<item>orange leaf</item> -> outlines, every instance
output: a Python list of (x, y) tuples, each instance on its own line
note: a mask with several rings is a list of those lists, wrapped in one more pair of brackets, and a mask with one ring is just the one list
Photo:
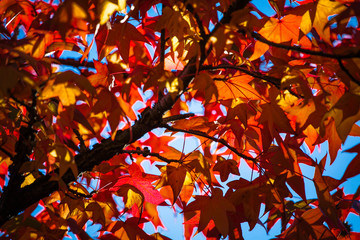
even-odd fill
[[(298, 16), (289, 14), (280, 19), (274, 18), (271, 17), (265, 24), (258, 33), (268, 40), (276, 43), (280, 43), (291, 42), (292, 44), (297, 43), (299, 36), (299, 29), (301, 20), (301, 16)], [(266, 44), (259, 41), (256, 41), (254, 48), (254, 52), (252, 56), (251, 56), (249, 60), (252, 61), (257, 59), (263, 55), (269, 48), (269, 45)]]

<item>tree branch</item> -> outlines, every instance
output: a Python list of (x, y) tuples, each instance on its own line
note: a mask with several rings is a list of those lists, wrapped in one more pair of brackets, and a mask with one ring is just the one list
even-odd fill
[(192, 117), (196, 114), (190, 113), (186, 113), (188, 114), (182, 114), (168, 117), (164, 118), (163, 117), (162, 123), (166, 123), (168, 122), (175, 121), (188, 118), (191, 117)]
[(355, 78), (348, 70), (344, 65), (345, 64), (343, 64), (341, 59), (337, 59), (338, 62), (340, 67), (351, 80), (359, 85), (360, 85), (360, 81)]
[(204, 65), (200, 67), (200, 70), (207, 70), (226, 69), (234, 69), (256, 78), (262, 79), (270, 83), (271, 83), (279, 89), (280, 89), (281, 85), (281, 79), (265, 75), (261, 73), (257, 72), (253, 72), (239, 66), (230, 65), (220, 64), (222, 65), (214, 66), (208, 65)]
[(191, 4), (187, 4), (186, 7), (191, 14), (193, 14), (194, 17), (199, 28), (200, 34), (200, 36), (202, 39), (199, 44), (200, 46), (201, 55), (201, 59), (205, 59), (207, 54), (206, 55), (206, 51), (205, 47), (209, 37), (210, 36), (206, 34), (204, 27), (200, 18), (197, 13), (194, 12), (194, 9), (192, 5)]
[(158, 153), (153, 153), (148, 150), (148, 148), (144, 148), (144, 150), (122, 150), (118, 153), (136, 154), (144, 156), (144, 157), (151, 156), (155, 157), (167, 163), (178, 162), (176, 163), (180, 162), (180, 160), (170, 159), (166, 158), (162, 156)]
[(160, 46), (160, 63), (162, 71), (164, 69), (165, 55), (165, 29), (163, 29), (165, 28), (161, 29)]
[(187, 130), (175, 128), (166, 124), (162, 124), (159, 126), (167, 129), (167, 130), (175, 132), (180, 132), (187, 133), (198, 136), (204, 137), (216, 142), (223, 144), (225, 146), (235, 153), (235, 154), (244, 159), (249, 160), (255, 163), (256, 164), (257, 162), (255, 158), (247, 156), (240, 152), (235, 148), (230, 145), (223, 139), (213, 137), (204, 132), (196, 130)]
[(2, 147), (0, 145), (0, 151), (1, 151), (7, 155), (11, 160), (13, 160), (14, 156), (12, 156), (12, 154)]
[(335, 59), (341, 59), (356, 58), (360, 58), (360, 49), (356, 52), (349, 54), (342, 55), (340, 54), (331, 54), (320, 51), (315, 51), (307, 49), (302, 48), (299, 46), (290, 46), (284, 45), (280, 43), (276, 43), (268, 40), (258, 33), (252, 31), (251, 36), (253, 37), (261, 42), (262, 42), (271, 46), (272, 46), (288, 50), (291, 50), (307, 54), (316, 56), (320, 56)]
[(65, 59), (53, 58), (44, 58), (46, 59), (50, 59), (52, 64), (54, 64), (65, 65), (80, 68), (78, 67), (87, 68), (95, 68), (95, 67), (93, 62), (81, 62), (78, 60), (73, 59), (69, 58)]
[(360, 80), (358, 80), (351, 75), (351, 74), (342, 63), (342, 59), (355, 58), (360, 58), (360, 49), (356, 52), (349, 54), (344, 55), (338, 54), (331, 54), (320, 51), (315, 51), (307, 49), (304, 49), (299, 46), (289, 46), (278, 43), (273, 42), (266, 39), (258, 33), (252, 31), (251, 35), (256, 39), (268, 45), (284, 49), (291, 50), (311, 55), (325, 57), (335, 59), (337, 60), (341, 69), (348, 75), (351, 80), (359, 85), (360, 85)]
[(82, 137), (77, 129), (73, 129), (73, 131), (77, 137), (80, 143), (80, 151), (82, 151), (82, 152), (87, 150), (87, 148), (84, 141)]

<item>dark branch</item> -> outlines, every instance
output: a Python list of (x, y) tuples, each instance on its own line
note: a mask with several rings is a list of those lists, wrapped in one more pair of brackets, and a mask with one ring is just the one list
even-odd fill
[(187, 8), (189, 12), (193, 14), (194, 17), (199, 28), (200, 33), (200, 37), (203, 39), (199, 42), (201, 54), (201, 59), (205, 59), (206, 56), (206, 54), (207, 56), (205, 47), (209, 37), (210, 36), (206, 34), (204, 27), (200, 18), (196, 12), (194, 12), (194, 9), (192, 5), (191, 4), (187, 4), (186, 8)]
[(200, 70), (207, 70), (226, 69), (234, 69), (256, 78), (262, 79), (270, 83), (271, 83), (279, 89), (280, 89), (281, 85), (281, 79), (265, 75), (261, 73), (251, 71), (239, 66), (230, 65), (226, 65), (222, 64), (223, 65), (214, 66), (208, 65), (204, 65), (200, 67)]
[(337, 60), (341, 69), (348, 75), (351, 80), (359, 85), (360, 85), (360, 80), (358, 80), (351, 75), (351, 74), (342, 63), (342, 59), (355, 58), (360, 58), (360, 50), (357, 51), (350, 54), (343, 55), (339, 54), (331, 54), (320, 51), (315, 51), (307, 49), (304, 49), (299, 46), (289, 46), (278, 43), (273, 42), (266, 39), (258, 33), (252, 31), (251, 35), (255, 38), (261, 42), (262, 42), (271, 46), (289, 50), (291, 50), (311, 55), (325, 57), (335, 59)]
[(145, 156), (143, 157), (151, 156), (155, 157), (167, 163), (177, 162), (178, 164), (180, 161), (181, 160), (169, 159), (162, 156), (158, 153), (154, 153), (150, 152), (147, 148), (143, 150), (121, 150), (119, 153), (135, 154)]
[(184, 114), (172, 116), (164, 118), (163, 117), (162, 123), (166, 123), (168, 122), (175, 121), (188, 118), (191, 117), (192, 117), (196, 114), (190, 113), (186, 113), (188, 114)]
[(82, 137), (77, 129), (73, 129), (73, 131), (77, 137), (80, 142), (80, 151), (83, 152), (87, 150), (87, 148), (84, 141)]
[(10, 157), (11, 160), (13, 160), (14, 156), (12, 156), (12, 154), (2, 147), (0, 145), (0, 151), (1, 151), (7, 155), (9, 157)]
[(160, 61), (161, 69), (164, 69), (165, 57), (165, 29), (161, 29), (160, 46)]
[(343, 64), (341, 59), (337, 59), (338, 62), (340, 67), (351, 80), (359, 85), (360, 85), (360, 81), (355, 78), (348, 70), (344, 65), (345, 64)]

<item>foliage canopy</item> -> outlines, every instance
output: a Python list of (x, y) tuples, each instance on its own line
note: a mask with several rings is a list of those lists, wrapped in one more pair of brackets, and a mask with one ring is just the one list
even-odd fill
[[(2, 0), (0, 4), (1, 23), (0, 28), (0, 143), (0, 221), (3, 239), (62, 239), (70, 231), (81, 239), (91, 239), (85, 228), (92, 223), (102, 225), (96, 236), (100, 239), (167, 239), (159, 233), (149, 234), (143, 230), (144, 222), (151, 222), (156, 229), (163, 226), (158, 213), (159, 206), (176, 206), (184, 216), (184, 236), (190, 240), (195, 228), (209, 238), (242, 239), (241, 223), (247, 222), (252, 230), (259, 223), (269, 231), (277, 221), (281, 221), (280, 239), (360, 239), (359, 233), (352, 232), (345, 220), (350, 213), (359, 215), (360, 188), (352, 194), (345, 194), (340, 185), (360, 173), (360, 144), (346, 151), (356, 153), (340, 180), (324, 174), (327, 161), (334, 162), (342, 145), (349, 136), (360, 136), (360, 128), (356, 123), (360, 118), (360, 56), (358, 23), (360, 6), (358, 1), (334, 0), (302, 1), (268, 0), (276, 14), (267, 16), (248, 0), (117, 0), (63, 0), (58, 1)], [(314, 176), (310, 178), (316, 190), (317, 199), (307, 199), (300, 163), (314, 169)], [(326, 141), (329, 145), (327, 157), (318, 162), (310, 156), (316, 146)], [(172, 141), (179, 138), (196, 143), (189, 153), (176, 147)], [(252, 171), (251, 179), (242, 178), (239, 168), (243, 163)], [(199, 102), (204, 107), (195, 114), (188, 112)], [(150, 171), (142, 165), (147, 160), (159, 171)], [(265, 224), (259, 219), (263, 213), (269, 214)]]

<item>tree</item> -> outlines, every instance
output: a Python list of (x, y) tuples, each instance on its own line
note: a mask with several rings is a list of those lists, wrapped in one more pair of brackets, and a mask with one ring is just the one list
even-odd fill
[[(360, 144), (346, 150), (356, 154), (339, 180), (325, 174), (326, 161), (334, 162), (342, 145), (349, 136), (360, 136), (360, 93), (359, 2), (338, 0), (298, 1), (269, 0), (276, 14), (269, 17), (248, 0), (190, 0), (184, 1), (136, 0), (74, 0), (54, 1), (2, 0), (0, 4), (1, 22), (0, 35), (0, 104), (1, 137), (0, 156), (0, 220), (2, 237), (8, 239), (61, 239), (70, 231), (81, 239), (91, 239), (85, 227), (92, 223), (102, 225), (97, 236), (101, 239), (168, 239), (157, 232), (149, 236), (142, 228), (145, 222), (151, 222), (156, 228), (163, 225), (157, 211), (158, 207), (177, 205), (184, 217), (184, 236), (190, 240), (195, 228), (210, 238), (242, 239), (241, 223), (247, 222), (252, 230), (258, 222), (269, 230), (277, 221), (281, 221), (280, 239), (359, 239), (359, 233), (353, 232), (346, 219), (350, 212), (359, 215), (360, 188), (352, 194), (345, 194), (340, 185), (360, 173)], [(310, 178), (316, 190), (317, 198), (309, 199), (305, 193), (304, 177), (299, 164), (310, 166), (316, 172)], [(327, 140), (329, 156), (318, 161), (309, 155), (315, 148)], [(189, 154), (171, 142), (180, 136), (184, 143), (196, 140), (197, 144)], [(252, 172), (251, 180), (240, 177), (239, 164), (247, 164)], [(143, 167), (142, 161), (148, 161), (159, 169), (159, 175)], [(189, 112), (190, 105), (200, 102), (204, 107), (196, 114)], [(266, 223), (259, 221), (262, 204), (268, 216)]]

